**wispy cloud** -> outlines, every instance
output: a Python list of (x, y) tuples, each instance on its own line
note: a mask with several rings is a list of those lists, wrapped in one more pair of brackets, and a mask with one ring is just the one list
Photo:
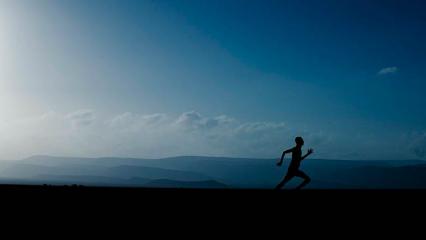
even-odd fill
[[(185, 112), (175, 115), (161, 113), (149, 114), (140, 114), (129, 112), (122, 113), (111, 116), (96, 116), (92, 110), (81, 110), (66, 114), (52, 112), (21, 121), (7, 122), (0, 123), (0, 152), (5, 156), (14, 156), (10, 158), (19, 158), (37, 154), (98, 157), (100, 156), (147, 157), (161, 157), (183, 155), (204, 155), (246, 157), (278, 157), (283, 148), (290, 147), (294, 144), (294, 137), (300, 135), (305, 138), (307, 146), (316, 149), (315, 158), (356, 158), (346, 154), (354, 152), (362, 153), (366, 156), (376, 153), (378, 148), (389, 150), (388, 154), (394, 154), (393, 149), (397, 150), (399, 145), (403, 145), (406, 139), (398, 140), (389, 136), (392, 141), (381, 141), (382, 136), (374, 137), (363, 135), (355, 139), (350, 138), (328, 131), (311, 128), (297, 128), (291, 124), (283, 121), (244, 121), (224, 115), (206, 116), (196, 111)], [(415, 141), (407, 153), (418, 158), (425, 158), (425, 134), (415, 135)], [(384, 153), (379, 153), (375, 158), (382, 158)]]
[(67, 119), (71, 120), (74, 126), (87, 126), (92, 124), (95, 118), (94, 113), (94, 111), (89, 109), (82, 109), (71, 113), (66, 116)]
[(394, 66), (392, 67), (387, 67), (380, 70), (377, 74), (380, 75), (384, 75), (393, 74), (399, 71), (399, 68)]
[(65, 114), (53, 112), (23, 121), (14, 122), (9, 125), (0, 126), (0, 131), (10, 131), (9, 135), (14, 135), (13, 139), (0, 137), (0, 151), (11, 153), (19, 152), (21, 157), (37, 154), (87, 156), (109, 156), (158, 157), (181, 155), (207, 155), (268, 157), (278, 155), (284, 145), (292, 146), (296, 132), (290, 128), (283, 122), (244, 122), (225, 115), (205, 116), (196, 111), (185, 112), (178, 115), (159, 113), (146, 115), (128, 112), (106, 117), (95, 116), (94, 110), (80, 110)]
[(222, 126), (226, 126), (226, 125), (231, 123), (235, 120), (225, 115), (218, 116), (214, 117), (211, 118), (202, 116), (199, 112), (195, 111), (189, 111), (191, 112), (186, 112), (181, 114), (174, 123), (176, 124), (183, 127), (187, 129), (211, 129)]

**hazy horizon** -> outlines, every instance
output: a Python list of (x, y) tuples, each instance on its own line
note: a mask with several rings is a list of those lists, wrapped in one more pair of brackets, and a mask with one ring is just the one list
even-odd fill
[[(279, 157), (274, 157), (270, 158), (266, 157), (260, 157), (240, 156), (234, 157), (222, 155), (173, 155), (161, 157), (149, 157), (127, 156), (117, 156), (113, 155), (107, 156), (84, 156), (60, 155), (35, 154), (21, 158), (17, 159), (0, 159), (0, 161), (16, 161), (25, 160), (33, 158), (47, 158), (82, 159), (132, 159), (139, 160), (137, 159), (150, 160), (175, 159), (186, 158), (205, 158), (232, 159), (236, 159), (245, 160), (243, 159), (252, 160), (272, 160), (271, 165), (272, 165), (279, 160)], [(310, 159), (314, 161), (316, 160), (335, 161), (374, 161), (381, 161), (385, 162), (400, 161), (408, 161), (406, 162), (415, 161), (426, 161), (425, 159), (408, 158), (404, 159), (366, 159), (349, 159), (327, 158), (323, 158), (311, 157)], [(291, 159), (291, 156), (286, 156), (284, 161), (288, 163)]]
[(35, 155), (82, 157), (117, 156), (141, 158), (161, 158), (169, 156), (214, 156), (273, 159), (280, 157), (282, 150), (292, 147), (296, 136), (304, 136), (306, 149), (315, 148), (315, 159), (379, 160), (410, 159), (426, 160), (426, 96), (423, 91), (426, 87), (426, 2), (417, 0), (405, 1), (400, 0), (378, 1), (365, 0), (349, 1), (220, 0), (215, 1), (179, 0), (158, 1), (106, 0), (0, 0), (0, 159), (15, 160)]

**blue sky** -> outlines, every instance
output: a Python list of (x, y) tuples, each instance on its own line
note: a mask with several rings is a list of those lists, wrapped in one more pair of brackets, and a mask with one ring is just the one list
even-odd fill
[(426, 18), (424, 1), (279, 1), (233, 0), (229, 1), (171, 0), (164, 1), (70, 0), (13, 1), (1, 0), (0, 5), (0, 90), (3, 113), (0, 129), (2, 134), (0, 158), (16, 158), (37, 154), (98, 156), (111, 155), (142, 157), (158, 157), (174, 155), (215, 155), (261, 157), (279, 157), (281, 149), (291, 145), (295, 135), (303, 135), (308, 145), (317, 149), (317, 157), (347, 159), (426, 158), (426, 98), (423, 93), (426, 86)]

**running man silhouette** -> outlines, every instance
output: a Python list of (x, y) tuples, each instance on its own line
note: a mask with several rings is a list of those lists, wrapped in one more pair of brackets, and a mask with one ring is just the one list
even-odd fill
[(290, 164), (286, 175), (284, 178), (276, 187), (277, 190), (280, 189), (288, 182), (294, 177), (299, 177), (304, 179), (304, 182), (299, 185), (296, 189), (301, 189), (311, 181), (311, 178), (302, 171), (300, 170), (299, 169), (301, 161), (313, 153), (313, 149), (309, 149), (306, 155), (302, 156), (302, 146), (304, 145), (304, 141), (302, 137), (297, 137), (295, 138), (296, 146), (283, 152), (280, 161), (276, 165), (281, 166), (283, 162), (286, 153), (292, 153), (292, 159)]

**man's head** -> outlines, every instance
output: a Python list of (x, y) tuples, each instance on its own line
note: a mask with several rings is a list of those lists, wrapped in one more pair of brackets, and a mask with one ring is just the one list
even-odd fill
[(300, 137), (296, 137), (295, 140), (297, 146), (303, 146), (304, 145), (304, 141), (302, 137), (298, 136)]

